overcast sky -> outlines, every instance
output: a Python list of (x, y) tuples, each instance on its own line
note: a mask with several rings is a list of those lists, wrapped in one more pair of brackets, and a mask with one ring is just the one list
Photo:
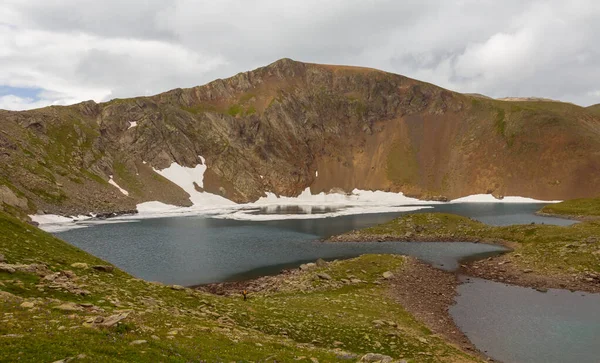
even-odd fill
[(529, 1), (525, 0), (258, 0), (145, 0), (1, 0), (0, 5), (0, 108), (20, 110), (55, 104), (69, 104), (91, 99), (97, 101), (159, 93), (176, 87), (190, 87), (259, 67), (284, 57), (310, 62), (355, 65), (373, 67), (430, 82), (456, 91), (481, 93), (492, 97), (533, 96), (564, 100), (586, 106), (600, 102), (600, 0)]

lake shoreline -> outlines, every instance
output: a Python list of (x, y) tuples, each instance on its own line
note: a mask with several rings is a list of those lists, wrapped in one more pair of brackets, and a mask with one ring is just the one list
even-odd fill
[(540, 211), (533, 213), (536, 215), (542, 217), (548, 217), (565, 219), (583, 222), (588, 221), (595, 221), (600, 220), (600, 216), (578, 215), (565, 214), (553, 213), (549, 213)]
[[(466, 353), (491, 362), (495, 361), (483, 352), (477, 349), (474, 345), (455, 323), (449, 311), (450, 307), (454, 305), (458, 287), (461, 283), (458, 271), (445, 271), (437, 268), (412, 256), (404, 256), (405, 262), (400, 268), (393, 272), (393, 277), (372, 283), (376, 285), (384, 285), (383, 294), (389, 297), (433, 332)], [(308, 267), (282, 270), (279, 274), (259, 277), (250, 280), (204, 284), (191, 287), (196, 290), (217, 295), (243, 298), (242, 292), (246, 291), (249, 299), (279, 292), (285, 292), (289, 285), (290, 281), (319, 267), (315, 264)], [(346, 281), (339, 286), (367, 284), (366, 281)], [(315, 289), (311, 286), (302, 286), (299, 290), (305, 292)], [(327, 266), (330, 262), (319, 262), (319, 266)]]
[(413, 257), (408, 257), (405, 265), (402, 270), (391, 279), (387, 293), (407, 311), (435, 333), (440, 335), (446, 340), (457, 346), (465, 352), (491, 362), (495, 361), (476, 347), (456, 324), (449, 311), (450, 307), (456, 303), (455, 298), (458, 293), (457, 287), (462, 283), (458, 277), (459, 273), (441, 270)]
[(550, 288), (595, 293), (600, 293), (600, 278), (597, 274), (579, 273), (562, 274), (554, 273), (541, 274), (537, 271), (519, 268), (514, 265), (512, 259), (520, 254), (510, 255), (514, 252), (515, 242), (499, 239), (462, 236), (458, 237), (444, 236), (420, 236), (416, 235), (404, 238), (391, 235), (361, 234), (349, 232), (351, 233), (331, 237), (323, 241), (333, 243), (356, 242), (410, 242), (419, 243), (442, 242), (463, 242), (482, 243), (501, 246), (510, 249), (504, 254), (480, 260), (461, 263), (457, 273), (468, 276), (530, 288), (542, 291)]

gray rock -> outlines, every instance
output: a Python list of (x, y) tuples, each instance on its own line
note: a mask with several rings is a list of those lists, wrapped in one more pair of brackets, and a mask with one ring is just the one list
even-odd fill
[(135, 340), (129, 343), (131, 344), (128, 345), (139, 345), (147, 343), (147, 341), (145, 340)]
[(316, 260), (316, 266), (319, 267), (326, 267), (328, 263), (324, 260), (320, 258)]
[(300, 269), (303, 271), (307, 271), (316, 267), (316, 264), (314, 263), (306, 263), (308, 264), (304, 264), (300, 265)]
[(387, 271), (383, 273), (383, 278), (386, 279), (390, 279), (395, 275), (392, 272), (388, 271)]
[(14, 207), (26, 210), (28, 206), (27, 199), (18, 197), (11, 189), (4, 185), (0, 185), (0, 205), (5, 204)]
[(104, 327), (111, 327), (115, 325), (119, 322), (123, 320), (128, 317), (129, 313), (130, 312), (125, 312), (123, 313), (122, 313), (110, 316), (103, 321), (100, 325)]
[(179, 291), (184, 290), (185, 290), (185, 287), (184, 287), (180, 285), (173, 285), (172, 284), (171, 289)]
[(82, 311), (83, 309), (78, 305), (74, 303), (70, 302), (67, 302), (55, 307), (54, 308), (54, 309), (63, 311), (67, 312), (71, 312)]
[(14, 267), (8, 264), (2, 263), (0, 263), (0, 272), (14, 273), (16, 271)]
[(86, 263), (76, 262), (78, 263), (75, 263), (71, 264), (71, 267), (81, 269), (85, 269), (89, 268), (88, 264)]
[(109, 273), (114, 271), (114, 267), (109, 265), (96, 265), (92, 266), (92, 268), (98, 271), (104, 272), (108, 272)]
[(372, 353), (368, 353), (362, 357), (361, 358), (359, 362), (363, 362), (382, 363), (389, 363), (393, 362), (393, 358), (392, 357), (380, 354)]
[(36, 305), (34, 303), (30, 301), (25, 301), (27, 302), (23, 302), (20, 306), (23, 308), (32, 308)]
[(331, 280), (332, 278), (329, 274), (325, 273), (321, 272), (323, 273), (318, 273), (317, 275), (320, 279), (327, 280)]

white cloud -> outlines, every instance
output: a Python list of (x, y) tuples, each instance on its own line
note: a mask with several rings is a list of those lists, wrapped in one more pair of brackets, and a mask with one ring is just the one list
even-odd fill
[(90, 99), (100, 101), (115, 97), (127, 97), (157, 93), (178, 87), (189, 87), (261, 66), (283, 57), (313, 62), (350, 64), (384, 69), (460, 91), (484, 93), (494, 97), (513, 96), (535, 96), (561, 99), (586, 105), (600, 102), (595, 92), (600, 81), (600, 54), (596, 46), (600, 39), (600, 2), (589, 0), (560, 1), (556, 0), (504, 0), (436, 0), (414, 1), (375, 0), (283, 1), (272, 0), (242, 1), (149, 0), (144, 2), (75, 0), (4, 0), (0, 7), (0, 85), (46, 89), (39, 100), (5, 98), (0, 107), (25, 108), (48, 104), (64, 104)]

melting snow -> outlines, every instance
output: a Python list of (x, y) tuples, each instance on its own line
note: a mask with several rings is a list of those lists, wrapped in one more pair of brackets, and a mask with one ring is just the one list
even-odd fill
[(557, 203), (561, 201), (543, 201), (525, 197), (511, 196), (507, 196), (502, 199), (496, 199), (493, 195), (489, 194), (479, 194), (475, 195), (472, 195), (452, 200), (450, 203), (543, 203), (547, 204), (552, 203)]
[(133, 121), (131, 121), (130, 124), (131, 125), (127, 128), (130, 129), (137, 126), (137, 122)]
[(206, 192), (200, 192), (195, 189), (194, 182), (201, 188), (204, 188), (203, 181), (203, 176), (207, 168), (204, 158), (200, 156), (202, 163), (193, 168), (185, 167), (173, 162), (169, 167), (162, 170), (158, 170), (154, 169), (154, 171), (161, 175), (180, 187), (190, 195), (190, 200), (195, 206), (233, 205), (235, 203), (221, 196)]
[(109, 181), (108, 180), (109, 184), (110, 184), (114, 186), (123, 194), (127, 196), (129, 196), (129, 192), (119, 186), (114, 180), (112, 175), (111, 174)]

